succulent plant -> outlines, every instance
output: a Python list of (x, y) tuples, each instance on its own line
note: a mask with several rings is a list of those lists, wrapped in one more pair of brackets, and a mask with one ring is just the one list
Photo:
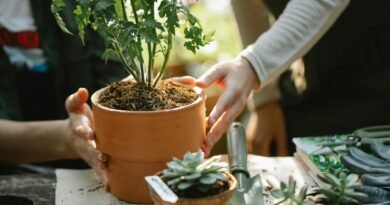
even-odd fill
[(302, 187), (297, 195), (295, 194), (296, 190), (296, 182), (290, 175), (289, 179), (288, 184), (287, 184), (283, 182), (280, 183), (280, 188), (276, 189), (271, 192), (272, 196), (276, 198), (276, 199), (280, 199), (274, 204), (276, 205), (284, 203), (294, 205), (314, 205), (314, 202), (310, 201), (311, 200), (306, 199), (306, 193), (308, 188), (307, 185), (306, 185)]
[(173, 160), (167, 163), (168, 169), (163, 170), (162, 175), (163, 179), (172, 190), (176, 193), (182, 193), (189, 189), (192, 192), (204, 193), (206, 195), (212, 195), (208, 192), (214, 192), (210, 189), (223, 189), (227, 184), (228, 179), (226, 174), (227, 168), (227, 163), (220, 162), (221, 156), (214, 156), (209, 159), (205, 160), (204, 157), (204, 153), (200, 149), (195, 153), (187, 152), (184, 156), (183, 160), (174, 157)]
[(359, 200), (367, 197), (367, 195), (363, 193), (359, 192), (354, 189), (360, 185), (358, 182), (358, 175), (354, 174), (350, 174), (348, 175), (344, 172), (339, 172), (334, 174), (330, 173), (324, 173), (323, 176), (318, 176), (320, 180), (329, 185), (328, 189), (325, 187), (320, 188), (318, 192), (322, 193), (330, 204), (338, 205), (341, 204), (359, 204)]

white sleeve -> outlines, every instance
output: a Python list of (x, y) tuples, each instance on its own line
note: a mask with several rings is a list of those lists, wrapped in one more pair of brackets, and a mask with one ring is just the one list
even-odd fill
[(291, 63), (298, 58), (302, 57), (324, 34), (332, 25), (340, 15), (349, 3), (349, 0), (291, 0), (286, 7), (282, 14), (269, 30), (259, 37), (254, 44), (250, 45), (239, 54), (248, 60), (254, 68), (261, 83), (261, 87), (263, 87), (288, 68)]

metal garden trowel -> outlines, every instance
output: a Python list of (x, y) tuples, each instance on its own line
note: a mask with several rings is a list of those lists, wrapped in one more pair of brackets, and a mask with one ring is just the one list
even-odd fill
[(231, 126), (228, 132), (227, 147), (230, 167), (230, 171), (234, 176), (237, 180), (238, 185), (236, 190), (233, 195), (232, 199), (230, 200), (229, 205), (263, 205), (264, 203), (262, 186), (260, 176), (258, 173), (255, 177), (251, 177), (247, 169), (247, 143), (246, 139), (245, 130), (241, 123), (235, 122)]

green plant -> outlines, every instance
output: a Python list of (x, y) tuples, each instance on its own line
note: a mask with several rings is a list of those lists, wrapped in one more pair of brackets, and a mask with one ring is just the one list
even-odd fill
[(290, 175), (289, 180), (287, 185), (283, 182), (280, 183), (280, 188), (276, 189), (271, 192), (272, 196), (280, 200), (275, 203), (275, 205), (286, 203), (293, 205), (314, 205), (314, 202), (311, 201), (306, 199), (306, 193), (308, 188), (307, 185), (303, 186), (300, 190), (298, 194), (296, 196), (296, 181)]
[(205, 195), (209, 195), (215, 188), (220, 191), (227, 183), (228, 179), (226, 175), (227, 167), (226, 163), (220, 162), (219, 163), (221, 156), (215, 156), (207, 160), (204, 159), (204, 154), (200, 149), (195, 153), (189, 153), (189, 152), (185, 154), (183, 160), (177, 158), (173, 158), (171, 162), (167, 163), (168, 169), (163, 170), (162, 177), (167, 184), (174, 192), (179, 193), (185, 192), (187, 190), (190, 192), (197, 192)]
[(324, 173), (323, 176), (318, 176), (320, 180), (329, 185), (328, 189), (325, 187), (319, 188), (319, 192), (323, 194), (329, 203), (334, 205), (347, 204), (359, 204), (359, 199), (366, 198), (367, 196), (366, 194), (356, 191), (355, 192), (355, 188), (359, 186), (358, 180), (358, 176), (355, 174), (350, 174), (348, 175), (344, 172), (340, 171), (333, 174), (331, 173)]
[[(164, 75), (172, 48), (172, 38), (181, 30), (184, 34), (184, 46), (189, 50), (195, 53), (197, 49), (209, 42), (212, 34), (205, 35), (201, 26), (197, 18), (191, 14), (188, 8), (179, 0), (76, 0), (77, 5), (74, 11), (75, 19), (81, 39), (83, 42), (85, 31), (89, 27), (98, 32), (103, 38), (106, 44), (106, 50), (102, 57), (107, 60), (110, 57), (116, 56), (120, 60), (124, 67), (134, 78), (139, 83), (145, 84), (150, 88), (156, 86), (159, 81)], [(67, 28), (59, 13), (62, 9), (66, 6), (64, 0), (53, 0), (51, 9), (56, 19), (58, 24), (64, 32), (71, 33)], [(155, 62), (157, 58), (162, 58), (163, 64), (154, 73)]]

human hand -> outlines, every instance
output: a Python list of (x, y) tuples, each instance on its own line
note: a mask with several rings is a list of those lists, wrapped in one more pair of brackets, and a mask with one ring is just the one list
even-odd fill
[(249, 153), (265, 156), (269, 156), (271, 154), (270, 149), (272, 142), (275, 141), (276, 143), (276, 149), (277, 155), (282, 156), (288, 155), (287, 143), (287, 139), (284, 120), (283, 112), (281, 107), (278, 102), (272, 102), (263, 105), (258, 108), (254, 111), (251, 114), (247, 129), (248, 145), (248, 149)]
[(65, 106), (69, 116), (69, 126), (71, 133), (68, 137), (68, 141), (70, 145), (79, 155), (83, 159), (93, 168), (101, 180), (107, 192), (109, 189), (107, 174), (107, 166), (108, 156), (96, 149), (95, 138), (95, 134), (93, 128), (93, 114), (90, 108), (86, 103), (88, 99), (89, 95), (88, 91), (84, 88), (80, 88), (78, 91), (68, 97), (65, 103)]
[(235, 59), (217, 64), (213, 66), (194, 83), (201, 88), (206, 88), (215, 83), (225, 88), (224, 89), (215, 106), (211, 112), (207, 120), (207, 125), (210, 129), (206, 137), (203, 149), (206, 155), (209, 155), (212, 148), (216, 144), (223, 134), (233, 122), (243, 109), (246, 103), (248, 97), (252, 89), (257, 89), (260, 85), (255, 72), (251, 65), (245, 58), (237, 57)]

